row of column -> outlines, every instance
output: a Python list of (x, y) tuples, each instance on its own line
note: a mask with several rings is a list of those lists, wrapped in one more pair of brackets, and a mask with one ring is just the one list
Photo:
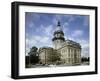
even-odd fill
[(63, 55), (62, 59), (65, 59), (66, 63), (70, 63), (68, 64), (75, 63), (80, 63), (81, 61), (81, 49), (73, 49), (69, 48), (66, 50), (67, 49), (63, 50), (62, 51), (62, 57)]

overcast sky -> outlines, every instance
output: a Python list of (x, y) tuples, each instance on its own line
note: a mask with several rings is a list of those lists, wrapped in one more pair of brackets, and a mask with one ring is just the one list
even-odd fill
[(81, 44), (82, 48), (82, 56), (89, 56), (89, 16), (85, 15), (81, 15), (77, 14), (78, 15), (64, 14), (58, 14), (44, 13), (40, 13), (26, 12), (25, 15), (25, 25), (26, 41), (26, 56), (32, 46), (35, 46), (39, 48), (39, 47), (48, 46), (52, 47), (52, 43), (53, 33), (56, 28), (56, 27), (58, 20), (60, 20), (62, 29), (63, 29), (66, 40), (69, 39), (77, 42)]

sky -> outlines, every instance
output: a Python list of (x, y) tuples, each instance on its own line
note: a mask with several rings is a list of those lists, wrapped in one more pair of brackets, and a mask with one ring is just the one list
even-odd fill
[(38, 48), (46, 46), (51, 47), (52, 47), (53, 43), (52, 44), (53, 33), (55, 30), (56, 29), (58, 20), (60, 21), (62, 30), (64, 31), (64, 36), (66, 40), (69, 39), (74, 41), (80, 43), (80, 44), (82, 47), (82, 54), (80, 55), (88, 57), (89, 55), (89, 17), (88, 15), (72, 14), (61, 14), (45, 13), (39, 13), (29, 12), (25, 12), (25, 25), (26, 43), (25, 41), (26, 45), (26, 55), (27, 55), (31, 47), (34, 46), (38, 47)]

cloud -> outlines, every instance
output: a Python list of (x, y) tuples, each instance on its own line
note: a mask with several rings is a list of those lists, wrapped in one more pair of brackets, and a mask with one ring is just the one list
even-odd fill
[(84, 39), (76, 39), (77, 42), (80, 43), (80, 44), (82, 48), (82, 53), (81, 51), (82, 54), (80, 55), (87, 57), (89, 56), (89, 41)]
[(86, 49), (89, 48), (89, 41), (84, 39), (77, 39), (75, 40), (74, 38), (75, 41), (81, 44), (82, 48)]
[(40, 15), (39, 15), (35, 13), (29, 12), (31, 13), (27, 12), (25, 14), (25, 24), (26, 28), (31, 28), (35, 27), (35, 23), (39, 21), (40, 19)]
[(49, 37), (43, 36), (45, 37), (40, 37), (40, 40), (37, 41), (40, 41), (42, 43), (49, 43), (47, 42), (51, 39)]
[(82, 49), (81, 56), (84, 57), (89, 57), (89, 48), (85, 49)]
[(63, 30), (65, 34), (67, 34), (69, 23), (67, 22), (65, 22), (62, 27)]
[[(26, 50), (28, 54), (29, 50), (32, 46), (35, 46), (39, 48), (44, 46), (49, 46), (52, 47), (52, 36), (53, 36), (53, 30), (54, 30), (53, 25), (48, 25), (48, 26), (45, 26), (42, 24), (40, 25), (41, 26), (37, 28), (35, 32), (37, 32), (37, 34), (34, 34), (35, 33), (31, 34), (31, 37), (30, 34), (28, 34), (26, 33), (27, 36), (26, 36)], [(41, 32), (41, 33), (40, 32)], [(40, 33), (40, 34), (39, 33)]]
[(42, 36), (34, 35), (30, 38), (26, 38), (26, 50), (28, 50), (33, 46), (35, 46), (39, 48), (45, 46), (52, 46), (52, 42), (50, 38), (46, 36)]
[(28, 25), (29, 29), (30, 28), (34, 27), (34, 23), (33, 22), (29, 22)]
[[(87, 33), (84, 32), (84, 28), (83, 25), (86, 26), (89, 24), (89, 19), (86, 15), (86, 18), (85, 16), (77, 15), (65, 15), (67, 14), (63, 15), (60, 14), (56, 15), (58, 14), (53, 14), (52, 16), (47, 14), (47, 16), (45, 13), (45, 15), (33, 13), (29, 13), (29, 14), (27, 13), (26, 19), (27, 23), (26, 21), (27, 25), (28, 25), (26, 31), (27, 29), (26, 34), (26, 50), (27, 54), (29, 50), (32, 46), (37, 46), (39, 49), (39, 47), (48, 46), (52, 46), (52, 41), (53, 33), (57, 25), (58, 20), (62, 21), (61, 22), (61, 23), (64, 33), (66, 40), (67, 38), (77, 42), (81, 44), (82, 48), (82, 55), (88, 56), (89, 54), (89, 41), (85, 38)], [(75, 28), (73, 23), (77, 22), (75, 21), (79, 21), (79, 22), (84, 24), (80, 25), (79, 23), (79, 27), (78, 25), (77, 29), (71, 29), (74, 28)], [(45, 20), (44, 22), (41, 18), (42, 16)], [(82, 26), (81, 28), (83, 29), (80, 29), (80, 27), (81, 25)], [(79, 20), (80, 19), (82, 20)], [(49, 21), (46, 21), (47, 20)], [(50, 21), (52, 22), (49, 22)], [(71, 24), (71, 27), (70, 26)]]
[(57, 25), (58, 20), (61, 20), (55, 17), (57, 16), (55, 16), (52, 21), (53, 24), (56, 25)]
[(82, 49), (81, 54), (82, 56), (89, 57), (89, 40), (85, 40), (87, 39), (73, 37), (68, 35), (67, 37), (65, 36), (66, 39), (68, 36), (68, 39), (72, 40), (80, 44)]
[(72, 14), (68, 15), (70, 14), (66, 15), (67, 14), (63, 15), (63, 19), (64, 18), (68, 21), (66, 22), (71, 22), (75, 20), (77, 17), (76, 15), (70, 15)]
[(83, 26), (85, 27), (89, 26), (89, 16), (87, 15), (84, 16), (80, 15), (63, 15), (63, 18), (67, 19), (68, 24), (69, 23), (79, 19), (82, 19), (83, 21)]
[(45, 36), (37, 36), (39, 35), (35, 36), (37, 35), (34, 36), (33, 34), (32, 38), (29, 39), (30, 44), (35, 45), (41, 47), (41, 46), (49, 41), (49, 37)]
[(71, 22), (75, 20), (75, 16), (71, 15), (70, 14), (68, 21)]
[(66, 21), (63, 25), (63, 27), (68, 27), (69, 25), (68, 21), (67, 23)]
[(62, 16), (60, 15), (55, 15), (55, 19), (60, 20), (62, 19)]
[(58, 21), (62, 21), (63, 19), (63, 15), (59, 14), (60, 15), (54, 15), (53, 20), (52, 21), (54, 25), (57, 25)]
[(38, 28), (37, 27), (35, 32), (39, 33), (40, 31), (41, 33), (44, 32), (44, 27), (42, 23)]
[(53, 25), (49, 25), (45, 26), (42, 24), (41, 23), (40, 27), (37, 28), (35, 32), (40, 33), (41, 31), (41, 35), (43, 35), (47, 36), (52, 37), (54, 29), (54, 26)]
[(82, 36), (83, 35), (83, 31), (81, 30), (77, 30), (73, 31), (71, 35), (74, 37)]
[(74, 41), (76, 42), (81, 44), (80, 45), (83, 47), (81, 48), (89, 48), (89, 40), (88, 40), (81, 38), (72, 37), (71, 35), (66, 36), (69, 38), (66, 38)]
[(30, 21), (28, 22), (32, 21), (36, 21), (40, 19), (40, 15), (37, 14), (32, 12), (28, 13), (30, 12), (26, 12), (25, 15), (26, 21)]
[(85, 16), (84, 19), (83, 26), (85, 27), (89, 26), (89, 16)]
[(44, 33), (48, 36), (52, 36), (53, 34), (54, 29), (53, 25), (50, 25), (44, 28)]

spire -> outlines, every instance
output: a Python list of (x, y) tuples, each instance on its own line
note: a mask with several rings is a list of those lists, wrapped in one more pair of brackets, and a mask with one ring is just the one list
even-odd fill
[(54, 35), (59, 33), (60, 34), (64, 35), (63, 31), (61, 27), (60, 21), (58, 19), (57, 27), (55, 28)]
[(60, 26), (60, 21), (58, 19), (58, 25), (56, 26)]
[(56, 31), (62, 31), (61, 25), (59, 20), (58, 19), (57, 28), (56, 26)]

